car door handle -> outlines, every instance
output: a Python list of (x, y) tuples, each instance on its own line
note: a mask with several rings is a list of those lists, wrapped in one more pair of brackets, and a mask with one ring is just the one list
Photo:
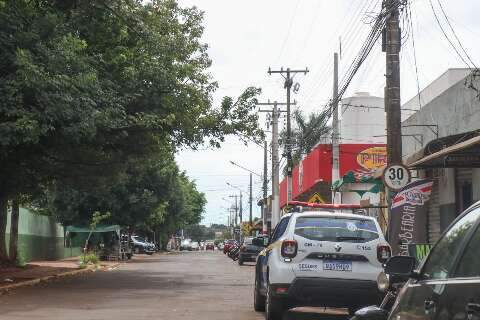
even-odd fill
[(425, 300), (424, 304), (424, 308), (426, 313), (431, 313), (429, 312), (434, 311), (435, 307), (435, 302), (431, 300)]
[(468, 315), (480, 315), (480, 304), (474, 303), (468, 303), (466, 307), (466, 311)]

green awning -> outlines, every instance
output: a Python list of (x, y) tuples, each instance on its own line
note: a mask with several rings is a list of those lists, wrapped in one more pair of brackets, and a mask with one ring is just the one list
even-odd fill
[(94, 233), (98, 233), (115, 232), (119, 234), (121, 229), (122, 228), (118, 225), (97, 225), (96, 228), (92, 230), (89, 226), (67, 226), (65, 229), (66, 232), (83, 233), (90, 233), (90, 232)]
[(337, 191), (345, 184), (350, 183), (370, 183), (375, 185), (368, 190), (347, 190), (349, 191), (358, 193), (361, 197), (362, 195), (368, 192), (373, 193), (379, 193), (383, 188), (383, 184), (382, 180), (377, 178), (371, 177), (362, 177), (358, 179), (352, 171), (350, 171), (343, 176), (343, 177), (336, 181), (332, 185), (332, 190)]

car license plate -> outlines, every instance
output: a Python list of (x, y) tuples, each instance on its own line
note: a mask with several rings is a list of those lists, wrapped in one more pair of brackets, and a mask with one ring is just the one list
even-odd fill
[(340, 271), (351, 272), (352, 270), (352, 262), (350, 261), (330, 260), (325, 260), (323, 263), (323, 270)]

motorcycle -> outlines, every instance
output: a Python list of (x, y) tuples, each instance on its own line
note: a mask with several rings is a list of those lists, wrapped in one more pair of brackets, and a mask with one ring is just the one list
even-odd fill
[(394, 304), (400, 289), (403, 284), (395, 284), (391, 285), (388, 276), (383, 273), (379, 277), (378, 283), (380, 291), (386, 291), (385, 295), (382, 301), (379, 306), (370, 306), (357, 310), (354, 315), (350, 320), (384, 320), (388, 319), (388, 317)]
[(234, 261), (238, 260), (240, 252), (240, 249), (241, 247), (239, 243), (235, 243), (235, 244), (231, 246), (227, 254), (228, 256), (229, 257)]

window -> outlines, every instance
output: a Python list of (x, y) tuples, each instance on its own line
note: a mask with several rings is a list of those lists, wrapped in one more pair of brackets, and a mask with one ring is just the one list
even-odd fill
[(286, 217), (286, 218), (281, 219), (277, 226), (276, 227), (271, 240), (270, 243), (272, 243), (276, 241), (283, 235), (287, 228), (290, 217)]
[(480, 227), (477, 227), (476, 231), (466, 248), (461, 258), (457, 267), (456, 277), (464, 277), (468, 278), (475, 277), (480, 277), (480, 256), (478, 253), (480, 246)]
[(322, 241), (347, 242), (354, 242), (361, 243), (370, 241), (379, 238), (378, 230), (375, 223), (369, 219), (355, 219), (327, 217), (300, 217), (296, 219), (295, 234), (311, 240)]
[(480, 209), (475, 209), (464, 216), (453, 225), (442, 237), (431, 251), (423, 268), (423, 278), (426, 280), (432, 280), (445, 279), (451, 276), (453, 265), (455, 261), (455, 258), (458, 254), (465, 237), (480, 216)]

